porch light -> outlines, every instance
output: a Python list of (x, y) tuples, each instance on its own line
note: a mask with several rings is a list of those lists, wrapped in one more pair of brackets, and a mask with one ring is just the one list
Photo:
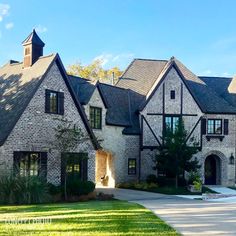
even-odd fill
[(229, 163), (230, 165), (234, 165), (234, 157), (232, 152), (231, 155), (229, 159)]

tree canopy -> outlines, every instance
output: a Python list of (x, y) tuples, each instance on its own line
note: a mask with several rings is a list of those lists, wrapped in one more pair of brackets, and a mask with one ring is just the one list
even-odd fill
[(116, 65), (115, 67), (108, 69), (104, 69), (102, 65), (103, 65), (103, 60), (99, 59), (95, 59), (97, 60), (93, 60), (89, 65), (82, 65), (81, 62), (78, 62), (69, 66), (67, 70), (67, 72), (68, 74), (78, 76), (87, 79), (95, 80), (99, 80), (100, 82), (109, 83), (111, 84), (112, 83), (113, 75), (114, 77), (114, 82), (115, 84), (120, 76), (121, 76), (122, 72)]

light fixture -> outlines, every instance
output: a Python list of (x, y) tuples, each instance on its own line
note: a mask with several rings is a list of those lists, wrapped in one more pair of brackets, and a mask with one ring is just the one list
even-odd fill
[(229, 163), (230, 165), (234, 165), (234, 157), (232, 152), (231, 155), (229, 158)]

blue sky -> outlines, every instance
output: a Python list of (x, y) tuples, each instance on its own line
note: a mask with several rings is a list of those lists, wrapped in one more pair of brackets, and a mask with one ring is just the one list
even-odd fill
[(61, 1), (57, 0), (26, 0), (22, 1), (12, 0), (0, 1), (0, 66), (10, 59), (22, 60), (22, 49), (21, 42), (26, 38), (33, 28), (37, 30), (39, 35), (46, 44), (44, 54), (58, 52), (66, 66), (80, 60), (84, 65), (90, 62), (95, 58), (104, 58), (104, 67), (109, 67), (117, 65), (124, 69), (133, 58), (169, 59), (173, 55), (179, 59), (195, 73), (201, 75), (231, 76), (236, 74), (236, 1), (232, 0), (173, 0), (169, 1), (163, 0), (88, 0), (84, 1), (76, 0)]

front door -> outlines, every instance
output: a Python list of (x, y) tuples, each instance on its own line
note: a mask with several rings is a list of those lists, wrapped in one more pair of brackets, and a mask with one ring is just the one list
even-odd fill
[(210, 156), (208, 156), (205, 161), (205, 184), (211, 185), (215, 185), (216, 183), (216, 160), (214, 156), (212, 155)]

